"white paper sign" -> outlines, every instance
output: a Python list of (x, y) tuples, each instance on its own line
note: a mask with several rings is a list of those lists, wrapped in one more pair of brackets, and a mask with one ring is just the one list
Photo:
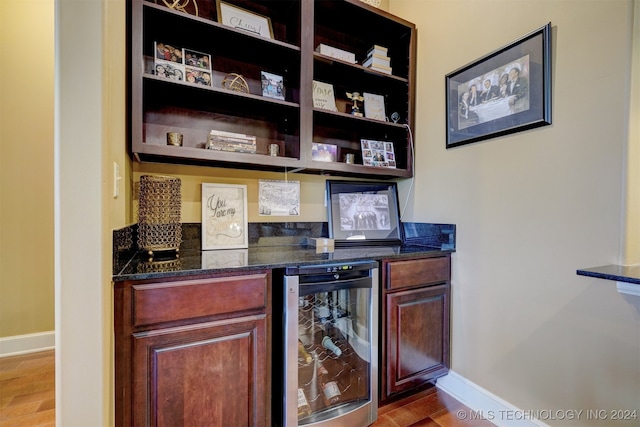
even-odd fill
[(364, 99), (364, 103), (365, 117), (382, 121), (386, 121), (386, 117), (384, 99), (382, 95), (373, 94), (365, 92), (363, 94)]
[(317, 81), (313, 80), (313, 104), (314, 108), (317, 108), (332, 111), (338, 111), (336, 106), (333, 86), (330, 84)]
[(202, 183), (202, 250), (219, 249), (227, 249), (248, 248), (247, 200), (246, 185)]
[(263, 180), (259, 180), (259, 216), (300, 216), (300, 181)]

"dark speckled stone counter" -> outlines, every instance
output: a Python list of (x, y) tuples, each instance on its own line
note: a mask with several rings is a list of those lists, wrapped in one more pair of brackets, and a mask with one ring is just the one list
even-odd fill
[(282, 268), (288, 266), (389, 258), (400, 258), (426, 254), (449, 253), (455, 251), (455, 225), (445, 224), (403, 223), (406, 237), (404, 246), (362, 246), (342, 248), (336, 248), (331, 252), (318, 252), (315, 247), (306, 245), (307, 237), (326, 237), (326, 223), (258, 223), (249, 225), (249, 249), (243, 249), (208, 251), (200, 251), (200, 224), (183, 224), (183, 240), (178, 257), (174, 252), (154, 254), (152, 259), (143, 251), (137, 250), (137, 234), (135, 225), (114, 232), (114, 268), (113, 281), (156, 279), (167, 277), (185, 277), (211, 273), (231, 271)]
[(577, 274), (580, 275), (615, 281), (635, 284), (640, 286), (640, 265), (627, 266), (617, 265), (606, 265), (604, 266), (596, 267), (577, 270)]

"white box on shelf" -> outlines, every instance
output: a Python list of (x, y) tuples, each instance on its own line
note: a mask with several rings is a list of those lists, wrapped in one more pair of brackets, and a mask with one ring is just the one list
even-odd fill
[(316, 49), (316, 53), (317, 52), (323, 55), (327, 56), (347, 62), (355, 64), (356, 62), (355, 58), (355, 54), (347, 51), (330, 46), (323, 44), (319, 44)]

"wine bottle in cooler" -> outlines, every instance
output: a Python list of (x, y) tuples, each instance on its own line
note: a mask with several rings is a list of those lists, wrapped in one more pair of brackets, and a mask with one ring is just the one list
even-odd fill
[(299, 340), (298, 341), (298, 350), (299, 356), (306, 364), (310, 364), (313, 360), (311, 356), (307, 351), (305, 348), (303, 343)]
[(342, 352), (329, 336), (325, 336), (322, 341), (322, 346), (327, 349), (334, 353), (336, 357), (340, 357), (342, 353)]
[(309, 404), (303, 389), (298, 387), (297, 394), (298, 396), (297, 401), (298, 419), (307, 417), (311, 415), (311, 408)]
[(318, 381), (322, 394), (322, 396), (326, 406), (333, 405), (341, 400), (341, 392), (338, 386), (337, 382), (331, 379), (329, 373), (322, 363), (317, 359), (316, 375), (317, 373)]

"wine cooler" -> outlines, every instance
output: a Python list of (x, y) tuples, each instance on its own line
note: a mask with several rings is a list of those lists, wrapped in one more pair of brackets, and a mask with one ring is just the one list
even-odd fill
[(377, 418), (378, 326), (378, 274), (377, 263), (373, 261), (362, 261), (344, 264), (337, 263), (286, 268), (284, 280), (284, 350), (283, 425), (287, 427), (301, 426), (364, 427), (373, 423)]

